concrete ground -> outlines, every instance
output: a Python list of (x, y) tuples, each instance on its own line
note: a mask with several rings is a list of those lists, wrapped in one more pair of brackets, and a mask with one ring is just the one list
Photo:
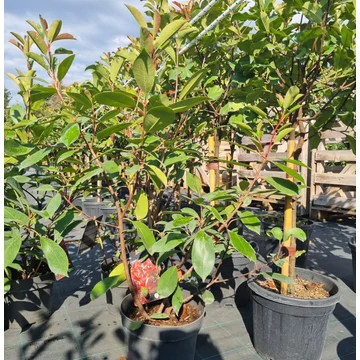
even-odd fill
[[(34, 325), (22, 332), (18, 329), (5, 330), (5, 360), (116, 360), (127, 354), (126, 336), (116, 306), (107, 305), (105, 297), (90, 301), (89, 293), (93, 286), (101, 277), (99, 268), (102, 258), (102, 253), (98, 247), (80, 256), (76, 256), (78, 244), (74, 243), (68, 245), (75, 269), (69, 276), (56, 282), (52, 317), (46, 322)], [(351, 255), (347, 242), (355, 233), (355, 226), (345, 225), (338, 223), (316, 223), (312, 238), (312, 244), (308, 255), (307, 266), (330, 276), (338, 282), (341, 293), (341, 299), (330, 319), (325, 347), (321, 360), (355, 360), (356, 351), (355, 318), (355, 294), (352, 288), (352, 268)], [(246, 306), (239, 308), (215, 303), (207, 307), (203, 326), (197, 340), (196, 360), (229, 360), (234, 359), (249, 360), (262, 359), (254, 350), (251, 339), (252, 329), (252, 309), (250, 301)], [(69, 240), (78, 240), (85, 229), (79, 228), (70, 235)], [(262, 248), (264, 236), (252, 236)], [(245, 230), (245, 237), (250, 234)]]

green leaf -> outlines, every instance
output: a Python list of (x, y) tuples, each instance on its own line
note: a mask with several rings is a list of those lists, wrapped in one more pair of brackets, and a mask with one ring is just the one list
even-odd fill
[(148, 167), (148, 172), (151, 179), (152, 180), (155, 187), (158, 191), (162, 186), (162, 183), (166, 188), (167, 184), (167, 180), (166, 176), (160, 169), (153, 165), (146, 165), (147, 169)]
[(219, 99), (223, 93), (224, 91), (224, 89), (217, 85), (214, 86), (208, 89), (208, 96), (211, 100), (215, 101)]
[(61, 48), (57, 48), (54, 53), (55, 54), (73, 54), (73, 51), (71, 50), (65, 49), (67, 48), (59, 47)]
[(172, 307), (175, 312), (175, 313), (178, 317), (180, 311), (183, 304), (183, 297), (182, 292), (180, 286), (177, 286), (177, 287), (173, 295), (172, 294), (172, 299), (171, 301)]
[(116, 117), (120, 112), (120, 110), (112, 110), (106, 113), (101, 117), (98, 119), (98, 123), (101, 123)]
[(113, 277), (118, 276), (120, 277), (118, 286), (119, 285), (126, 280), (126, 275), (124, 265), (123, 263), (120, 263), (110, 272), (109, 277)]
[(49, 218), (52, 218), (56, 211), (57, 211), (61, 204), (61, 195), (58, 193), (56, 193), (54, 197), (51, 198), (45, 209), (47, 213)]
[(67, 158), (72, 157), (76, 152), (77, 154), (78, 150), (74, 150), (66, 151), (65, 149), (65, 151), (58, 153), (57, 157), (56, 164), (58, 164), (62, 161), (66, 160)]
[(100, 104), (117, 107), (126, 108), (126, 107), (133, 108), (136, 106), (136, 100), (129, 94), (124, 91), (121, 91), (117, 90), (119, 91), (109, 92), (101, 92), (94, 96), (94, 99)]
[(274, 144), (275, 144), (281, 141), (283, 138), (294, 130), (293, 128), (286, 128), (288, 129), (284, 129), (279, 132), (276, 136), (274, 140)]
[(9, 32), (22, 44), (24, 44), (24, 39), (18, 34), (14, 32)]
[(68, 92), (67, 91), (67, 95), (77, 102), (77, 103), (82, 105), (84, 110), (88, 109), (92, 107), (92, 104), (89, 98), (85, 95), (80, 93)]
[(202, 192), (202, 184), (201, 180), (198, 176), (194, 175), (187, 171), (186, 172), (186, 182), (189, 188), (193, 191), (200, 195)]
[(250, 109), (250, 110), (254, 112), (262, 118), (267, 119), (267, 115), (264, 111), (257, 107), (252, 105), (246, 105), (246, 107)]
[(178, 271), (176, 266), (172, 266), (164, 272), (161, 276), (158, 283), (157, 288), (157, 292), (160, 298), (166, 298), (173, 294), (178, 284)]
[[(298, 98), (299, 92), (299, 88), (296, 86), (291, 86), (288, 90), (285, 96), (283, 104), (283, 109), (286, 111), (299, 97)], [(302, 96), (303, 95), (299, 96), (302, 97)]]
[(56, 89), (55, 88), (39, 87), (33, 87), (30, 93), (30, 98), (32, 102), (35, 102), (40, 100), (49, 98), (55, 94), (56, 93)]
[(23, 161), (21, 163), (19, 167), (19, 170), (30, 167), (35, 164), (41, 161), (46, 156), (50, 153), (52, 149), (50, 148), (45, 148), (36, 152), (28, 157)]
[(159, 35), (154, 42), (154, 47), (157, 48), (161, 48), (163, 44), (179, 30), (186, 22), (188, 21), (180, 19), (182, 20), (176, 20), (171, 22), (164, 27), (161, 31)]
[(133, 331), (134, 331), (140, 328), (144, 323), (145, 322), (139, 321), (132, 321), (130, 324), (129, 329)]
[(256, 255), (255, 251), (251, 245), (241, 236), (236, 232), (230, 231), (229, 232), (230, 240), (235, 249), (246, 257), (251, 261), (256, 262)]
[(317, 2), (313, 2), (309, 1), (303, 4), (303, 6), (301, 10), (304, 15), (312, 22), (317, 23), (321, 23), (322, 21), (323, 14), (321, 8), (321, 7)]
[(150, 109), (145, 116), (144, 121), (144, 128), (146, 132), (154, 132), (164, 130), (168, 126), (174, 122), (175, 118), (175, 113), (171, 108), (163, 106), (158, 106)]
[(309, 166), (298, 160), (287, 158), (280, 158), (282, 159), (278, 159), (285, 162), (292, 163), (301, 167), (306, 167), (304, 168), (312, 169)]
[(132, 125), (134, 125), (131, 123), (123, 123), (115, 125), (106, 128), (100, 131), (96, 134), (97, 139), (100, 140), (110, 137), (111, 134), (115, 134), (118, 133)]
[(294, 280), (287, 276), (280, 274), (276, 273), (272, 273), (271, 276), (274, 279), (284, 283), (290, 284), (290, 285), (295, 283)]
[(202, 294), (201, 296), (205, 304), (205, 305), (209, 305), (213, 303), (215, 300), (214, 295), (209, 290), (205, 290)]
[(154, 85), (155, 77), (156, 74), (155, 69), (154, 62), (147, 52), (143, 50), (139, 55), (134, 62), (132, 69), (135, 80), (137, 84), (143, 93), (146, 98), (147, 98), (152, 89)]
[(201, 81), (205, 76), (208, 70), (206, 69), (202, 69), (196, 73), (189, 79), (187, 83), (183, 88), (179, 95), (179, 100), (181, 100), (186, 97), (189, 93), (199, 85)]
[(110, 289), (118, 286), (125, 280), (121, 281), (121, 276), (111, 276), (99, 281), (93, 288), (90, 293), (90, 298), (93, 302), (95, 300), (104, 294)]
[(289, 228), (285, 230), (284, 238), (284, 242), (288, 240), (290, 236), (293, 236), (299, 240), (305, 242), (307, 237), (305, 231), (299, 228)]
[(204, 207), (210, 211), (215, 218), (217, 220), (222, 223), (225, 221), (223, 219), (215, 207), (209, 206), (204, 205)]
[(80, 129), (78, 124), (76, 123), (71, 123), (66, 126), (61, 135), (59, 142), (60, 143), (64, 144), (67, 148), (68, 147), (78, 139), (80, 135)]
[(39, 54), (31, 52), (27, 52), (29, 53), (26, 53), (26, 56), (34, 60), (35, 61), (46, 70), (48, 70), (48, 67), (43, 57)]
[(150, 317), (151, 319), (162, 320), (169, 319), (168, 315), (167, 315), (164, 313), (153, 313)]
[(34, 189), (34, 191), (39, 192), (55, 191), (54, 187), (52, 185), (48, 184), (43, 184), (45, 185), (40, 185), (38, 188)]
[(194, 218), (199, 218), (199, 215), (194, 209), (185, 207), (186, 208), (182, 208), (181, 211), (183, 214), (187, 214), (192, 216)]
[(18, 141), (14, 139), (9, 139), (11, 140), (5, 140), (4, 145), (4, 151), (6, 155), (17, 157), (18, 156), (25, 155), (31, 152), (35, 147), (33, 144), (23, 143)]
[(241, 221), (248, 229), (255, 232), (260, 235), (261, 229), (261, 223), (259, 219), (253, 213), (249, 211), (239, 211), (238, 214)]
[(111, 160), (107, 161), (105, 161), (102, 165), (103, 168), (106, 173), (112, 176), (118, 176), (119, 174), (119, 168), (118, 164), (115, 163), (115, 161)]
[(103, 169), (99, 168), (95, 168), (95, 169), (85, 172), (84, 176), (83, 176), (79, 179), (77, 181), (74, 185), (72, 191), (74, 191), (79, 185), (93, 177), (97, 175), (98, 175), (103, 172)]
[(42, 53), (45, 55), (47, 54), (47, 46), (44, 40), (37, 32), (33, 31), (29, 31), (26, 33), (28, 33), (30, 37)]
[(128, 4), (125, 5), (132, 14), (140, 26), (140, 27), (145, 28), (147, 28), (147, 23), (140, 11), (136, 8), (130, 5), (126, 5)]
[(276, 240), (281, 241), (283, 240), (283, 233), (282, 229), (278, 227), (274, 227), (266, 232), (267, 235), (270, 236), (272, 235)]
[(299, 186), (294, 183), (293, 182), (286, 179), (275, 177), (264, 177), (265, 180), (272, 186), (282, 194), (286, 195), (291, 196), (299, 195), (299, 190), (300, 192)]
[(260, 18), (265, 30), (268, 35), (270, 31), (270, 20), (268, 16), (265, 11), (261, 10), (260, 13)]
[(195, 271), (200, 276), (203, 281), (205, 281), (206, 277), (210, 274), (214, 267), (215, 261), (215, 251), (213, 243), (211, 237), (202, 230), (196, 233), (192, 248), (192, 258)]
[(356, 155), (356, 140), (353, 136), (347, 135), (346, 136), (346, 140), (349, 142), (350, 146), (351, 149), (354, 155)]
[(184, 112), (199, 104), (210, 100), (210, 98), (206, 97), (191, 97), (193, 98), (188, 98), (184, 100), (179, 101), (175, 103), (173, 103), (168, 107), (170, 108), (176, 113)]
[(62, 25), (62, 21), (60, 20), (54, 20), (50, 26), (48, 31), (47, 34), (48, 39), (51, 44), (55, 38), (59, 35)]
[(277, 162), (273, 162), (274, 166), (275, 165), (289, 175), (295, 179), (299, 181), (305, 185), (305, 181), (299, 172), (295, 171), (295, 170), (288, 167), (282, 164)]
[(21, 236), (19, 232), (17, 232), (13, 231), (13, 232), (10, 239), (6, 240), (5, 238), (4, 243), (4, 266), (5, 268), (12, 264), (19, 252), (22, 242)]
[(147, 195), (144, 190), (140, 190), (136, 195), (135, 199), (136, 203), (135, 212), (136, 219), (138, 220), (142, 219), (146, 217), (148, 213), (149, 204)]
[(9, 279), (5, 276), (4, 277), (4, 294), (5, 294), (9, 291), (11, 287), (11, 283)]
[(254, 133), (251, 127), (243, 121), (243, 117), (241, 114), (236, 116), (234, 115), (230, 117), (229, 124), (237, 128), (244, 132), (245, 135), (250, 136), (250, 137), (254, 135)]
[(143, 223), (139, 221), (132, 221), (132, 223), (137, 230), (137, 233), (146, 249), (151, 256), (154, 252), (152, 248), (155, 243), (155, 239), (153, 234), (151, 230), (148, 227), (148, 226)]
[(67, 276), (68, 274), (68, 259), (66, 254), (62, 247), (53, 241), (45, 237), (41, 236), (40, 238), (41, 248), (44, 253), (46, 259), (49, 267), (51, 271), (55, 274)]
[(66, 58), (59, 64), (57, 72), (57, 79), (60, 81), (65, 77), (75, 57), (75, 54), (73, 54)]
[(153, 252), (162, 253), (164, 253), (170, 251), (174, 249), (178, 246), (184, 243), (184, 237), (187, 235), (181, 234), (171, 233), (158, 240), (152, 247)]

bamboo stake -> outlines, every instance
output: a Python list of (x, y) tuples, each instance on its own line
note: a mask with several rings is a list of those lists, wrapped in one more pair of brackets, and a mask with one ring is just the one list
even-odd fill
[[(215, 137), (213, 136), (209, 136), (208, 141), (209, 155), (210, 163), (210, 165), (215, 156)], [(214, 192), (216, 188), (216, 178), (215, 169), (209, 169), (209, 172), (210, 192)], [(216, 203), (213, 201), (212, 200), (211, 205), (213, 205)]]
[[(292, 235), (288, 240), (283, 243), (283, 247), (290, 249), (290, 253), (286, 261), (282, 267), (281, 274), (291, 278), (295, 280), (295, 254), (293, 253), (293, 249), (296, 249), (296, 240)], [(287, 229), (294, 227), (294, 218), (296, 224), (296, 203), (293, 197), (287, 195), (285, 198), (284, 223), (284, 234)], [(287, 156), (290, 160), (294, 158), (295, 144), (295, 128), (291, 133), (288, 141), (288, 145)], [(286, 295), (294, 292), (294, 286), (283, 282), (281, 284), (281, 294)], [(294, 169), (294, 164), (290, 163), (286, 163), (288, 167)], [(287, 176), (287, 180), (294, 181), (293, 177)]]

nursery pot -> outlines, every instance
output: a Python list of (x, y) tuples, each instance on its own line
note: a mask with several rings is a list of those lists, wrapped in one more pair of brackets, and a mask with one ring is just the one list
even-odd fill
[(263, 359), (270, 360), (319, 360), (324, 346), (329, 318), (340, 298), (339, 289), (335, 282), (328, 277), (307, 269), (297, 268), (296, 271), (298, 277), (317, 283), (323, 283), (326, 290), (330, 292), (330, 297), (325, 299), (301, 299), (284, 296), (270, 291), (260, 286), (253, 280), (249, 280), (249, 286), (252, 291), (253, 309), (253, 342), (255, 349)]
[[(108, 310), (110, 314), (117, 318), (118, 318), (120, 313), (121, 303), (128, 292), (128, 288), (127, 281), (125, 281), (117, 287), (108, 290), (105, 295)], [(113, 257), (108, 259), (101, 264), (102, 276), (103, 279), (108, 277), (110, 273), (116, 265), (120, 263), (119, 259), (117, 257)]]
[(353, 288), (356, 293), (356, 238), (354, 237), (349, 240), (348, 244), (351, 251), (352, 257), (353, 279)]
[(85, 201), (82, 202), (83, 207), (83, 211), (89, 216), (93, 218), (94, 217), (98, 218), (98, 217), (102, 215), (101, 208), (102, 207), (104, 206), (103, 202), (98, 202), (97, 199), (98, 201), (97, 197), (94, 197), (90, 198), (86, 198)]
[[(305, 265), (311, 237), (313, 229), (314, 222), (308, 219), (302, 219), (307, 223), (305, 224), (297, 225), (297, 227), (303, 230), (306, 234), (306, 241), (301, 241), (296, 238), (296, 249), (300, 251), (305, 249), (305, 253), (300, 256), (296, 258), (296, 266), (302, 267), (306, 266)], [(274, 227), (278, 227), (283, 228), (283, 223), (273, 223), (262, 221), (263, 227), (264, 232), (266, 237), (265, 240), (265, 245), (266, 257), (271, 253), (276, 253), (278, 249), (279, 241), (272, 237), (266, 236), (266, 232)]]
[(144, 324), (136, 330), (130, 329), (134, 325), (134, 321), (124, 315), (133, 304), (133, 299), (131, 295), (127, 295), (124, 299), (121, 306), (121, 313), (122, 323), (128, 335), (127, 341), (128, 345), (128, 351), (127, 360), (191, 360), (195, 358), (195, 353), (197, 337), (202, 325), (205, 309), (203, 303), (199, 298), (188, 303), (197, 307), (202, 315), (197, 320), (189, 324), (181, 326), (157, 326)]
[(52, 312), (53, 288), (53, 283), (55, 280), (55, 276), (52, 272), (47, 274), (27, 279), (22, 279), (11, 281), (11, 287), (9, 292), (5, 295), (4, 302), (4, 311), (5, 329), (10, 328), (25, 328), (31, 324), (43, 322), (49, 318)]

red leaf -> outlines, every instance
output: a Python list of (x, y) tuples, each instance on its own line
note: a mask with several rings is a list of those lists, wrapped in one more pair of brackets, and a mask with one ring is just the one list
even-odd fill
[(78, 40), (72, 35), (68, 33), (61, 33), (63, 34), (59, 34), (54, 40), (54, 41), (59, 40), (66, 40), (64, 39), (73, 40)]

